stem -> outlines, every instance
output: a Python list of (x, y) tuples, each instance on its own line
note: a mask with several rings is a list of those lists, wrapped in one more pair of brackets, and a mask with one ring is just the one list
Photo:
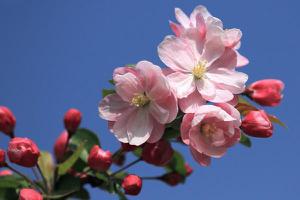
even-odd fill
[(161, 176), (155, 176), (151, 177), (141, 177), (142, 180), (157, 180), (161, 179)]
[(38, 173), (35, 168), (31, 168), (35, 178), (36, 178), (37, 181), (39, 181), (39, 178)]
[(6, 167), (17, 174), (23, 178), (32, 186), (33, 186), (37, 189), (41, 188), (30, 179), (25, 175), (12, 167), (7, 164)]
[(49, 189), (46, 178), (45, 177), (42, 172), (41, 168), (40, 167), (38, 163), (36, 166), (42, 178), (43, 183), (46, 190), (47, 190), (47, 195), (49, 193)]
[(143, 159), (139, 158), (138, 159), (121, 168), (115, 172), (110, 175), (113, 176), (114, 176), (119, 173), (130, 167), (139, 162)]

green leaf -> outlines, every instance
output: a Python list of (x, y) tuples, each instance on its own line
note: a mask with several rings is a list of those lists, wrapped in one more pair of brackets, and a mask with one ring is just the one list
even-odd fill
[(183, 157), (179, 152), (176, 151), (175, 150), (172, 158), (166, 169), (168, 170), (166, 171), (176, 172), (182, 175), (183, 176), (185, 176), (187, 172), (186, 171), (185, 165), (185, 161)]
[(109, 82), (110, 84), (115, 85), (115, 83), (113, 79), (109, 80)]
[(128, 199), (124, 193), (123, 193), (121, 185), (117, 184), (115, 184), (115, 191), (117, 194), (119, 198), (119, 200), (128, 200)]
[(17, 194), (15, 189), (7, 188), (9, 189), (5, 188), (0, 188), (0, 200), (14, 200), (18, 199), (18, 194)]
[(22, 178), (16, 175), (8, 175), (6, 176), (0, 176), (0, 188), (17, 188), (24, 187), (28, 186), (28, 183)]
[(56, 184), (55, 192), (51, 194), (52, 195), (48, 197), (51, 199), (59, 199), (70, 195), (81, 190), (81, 186), (80, 179), (75, 177), (68, 174), (65, 175), (60, 177), (57, 183)]
[(178, 138), (180, 135), (180, 131), (178, 130), (176, 130), (172, 128), (166, 128), (166, 129), (163, 136), (164, 139), (171, 139)]
[(287, 126), (280, 120), (275, 116), (273, 115), (268, 115), (269, 118), (271, 122), (276, 123), (285, 128), (287, 128)]
[(241, 137), (239, 142), (241, 142), (239, 143), (245, 146), (250, 148), (252, 145), (252, 143), (249, 137), (248, 138), (245, 134), (241, 134)]
[(53, 186), (54, 180), (54, 175), (55, 165), (52, 156), (49, 152), (43, 151), (42, 151), (38, 161), (38, 164), (41, 170), (43, 175), (45, 178), (47, 182), (48, 188), (51, 188)]
[(58, 175), (63, 175), (67, 173), (70, 168), (74, 165), (79, 158), (84, 148), (84, 140), (83, 142), (77, 149), (67, 160), (62, 163), (58, 165)]
[(68, 200), (89, 200), (90, 198), (90, 196), (87, 190), (83, 188), (81, 188), (81, 190), (75, 193), (69, 198), (66, 199)]
[(117, 92), (113, 89), (103, 89), (102, 92), (102, 96), (103, 98), (108, 95), (116, 93)]
[(70, 146), (71, 150), (73, 145), (74, 146), (78, 148), (82, 143), (84, 140), (84, 147), (80, 157), (84, 162), (87, 162), (87, 160), (89, 153), (91, 149), (94, 145), (99, 145), (100, 147), (100, 142), (96, 134), (93, 132), (87, 129), (81, 128), (82, 129), (78, 129), (76, 133), (71, 137), (70, 142)]

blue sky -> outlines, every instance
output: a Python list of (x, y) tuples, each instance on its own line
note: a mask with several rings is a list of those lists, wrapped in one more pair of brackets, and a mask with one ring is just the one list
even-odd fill
[[(118, 148), (118, 141), (107, 131), (106, 123), (97, 116), (97, 105), (101, 98), (101, 89), (110, 87), (106, 80), (111, 79), (112, 72), (115, 67), (145, 59), (159, 65), (163, 66), (157, 55), (156, 47), (166, 35), (171, 34), (167, 20), (174, 20), (174, 8), (179, 7), (189, 13), (196, 5), (203, 4), (216, 16), (222, 19), (227, 28), (240, 28), (243, 32), (241, 53), (250, 58), (250, 64), (241, 70), (250, 75), (249, 83), (262, 78), (277, 78), (286, 82), (285, 98), (280, 107), (267, 109), (271, 113), (279, 116), (289, 126), (287, 130), (276, 126), (274, 136), (270, 139), (253, 139), (253, 149), (247, 149), (239, 145), (231, 149), (225, 157), (213, 161), (212, 166), (208, 168), (200, 167), (193, 161), (186, 148), (178, 147), (184, 154), (195, 170), (186, 183), (175, 188), (171, 188), (161, 183), (145, 182), (141, 196), (130, 198), (147, 200), (172, 198), (173, 200), (192, 199), (204, 199), (209, 200), (220, 199), (267, 200), (298, 199), (300, 194), (299, 184), (300, 172), (300, 145), (298, 105), (299, 93), (299, 39), (300, 31), (299, 2), (295, 0), (253, 0), (249, 1), (231, 0), (222, 1), (210, 0), (196, 1), (192, 0), (186, 1), (157, 0), (153, 1), (129, 0), (86, 0), (50, 0), (46, 1), (18, 0), (0, 0), (0, 105), (10, 106), (17, 118), (16, 135), (29, 137), (36, 141), (40, 148), (51, 151), (56, 137), (63, 129), (62, 116), (68, 108), (75, 107), (81, 110), (84, 117), (82, 126), (90, 128), (98, 133), (105, 148), (114, 150)], [(158, 174), (162, 171), (143, 164), (134, 167), (129, 171), (143, 175)], [(116, 199), (116, 198), (94, 188), (91, 192), (92, 199)], [(0, 135), (0, 148), (6, 148), (8, 139)]]

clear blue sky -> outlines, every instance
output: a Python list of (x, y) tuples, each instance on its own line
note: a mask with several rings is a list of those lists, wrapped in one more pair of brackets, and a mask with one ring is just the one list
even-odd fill
[[(247, 1), (235, 0), (218, 1), (214, 0), (192, 1), (182, 1), (160, 0), (152, 1), (130, 0), (88, 0), (51, 0), (45, 1), (33, 0), (0, 0), (0, 105), (5, 105), (11, 108), (17, 117), (16, 135), (33, 138), (42, 149), (51, 151), (56, 137), (62, 130), (62, 116), (69, 107), (79, 108), (84, 114), (83, 126), (98, 132), (104, 147), (114, 150), (118, 148), (118, 141), (107, 131), (106, 123), (97, 116), (97, 105), (101, 97), (101, 89), (109, 86), (107, 80), (111, 79), (112, 70), (116, 67), (146, 59), (163, 66), (157, 55), (156, 47), (165, 36), (171, 33), (167, 23), (169, 19), (174, 20), (174, 8), (179, 7), (190, 13), (197, 4), (204, 4), (216, 16), (222, 19), (226, 27), (240, 28), (244, 34), (241, 52), (250, 59), (250, 64), (242, 70), (250, 75), (249, 83), (255, 80), (266, 78), (281, 78), (286, 84), (285, 99), (280, 107), (268, 110), (282, 119), (289, 126), (287, 130), (276, 126), (274, 136), (268, 140), (253, 139), (253, 149), (247, 149), (239, 145), (230, 150), (224, 158), (213, 161), (212, 166), (208, 168), (200, 167), (194, 162), (186, 149), (179, 147), (196, 171), (185, 184), (175, 188), (171, 188), (161, 183), (145, 182), (141, 195), (132, 199), (140, 199), (147, 200), (172, 198), (172, 200), (193, 199), (203, 199), (208, 200), (221, 199), (266, 200), (299, 199), (300, 160), (299, 105), (299, 67), (300, 52), (299, 48), (300, 22), (299, 12), (300, 4), (298, 0), (251, 0)], [(142, 175), (159, 174), (161, 171), (142, 164), (130, 170)], [(91, 193), (92, 199), (117, 199), (95, 189)], [(8, 139), (0, 135), (0, 148), (6, 148)]]

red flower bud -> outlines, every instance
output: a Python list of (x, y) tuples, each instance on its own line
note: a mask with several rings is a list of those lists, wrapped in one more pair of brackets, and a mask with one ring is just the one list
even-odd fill
[(273, 130), (273, 126), (267, 115), (265, 111), (261, 110), (257, 110), (259, 111), (250, 111), (245, 117), (242, 122), (241, 128), (246, 134), (250, 136), (264, 138), (271, 137), (272, 135)]
[(122, 186), (125, 192), (125, 194), (132, 195), (138, 195), (140, 193), (142, 186), (142, 180), (139, 176), (130, 174), (123, 179)]
[(8, 176), (13, 174), (12, 171), (8, 170), (4, 170), (0, 171), (0, 177), (3, 176)]
[(143, 146), (142, 159), (145, 161), (151, 164), (158, 166), (163, 166), (167, 165), (172, 158), (174, 152), (169, 142), (165, 140), (161, 140), (155, 143), (146, 143), (144, 147)]
[(6, 164), (6, 160), (5, 151), (1, 149), (0, 150), (0, 167), (4, 167)]
[(36, 144), (31, 140), (27, 138), (13, 138), (9, 143), (8, 151), (7, 151), (10, 162), (20, 165), (24, 167), (32, 167), (36, 165), (38, 160), (39, 155), (40, 157), (40, 152)]
[(270, 79), (265, 79), (267, 80), (262, 80), (252, 83), (248, 89), (246, 91), (247, 94), (257, 103), (263, 106), (276, 106), (280, 103), (283, 96), (281, 93), (284, 88), (284, 84), (282, 81), (278, 80)]
[(193, 170), (191, 166), (187, 163), (185, 163), (186, 175), (186, 176), (190, 176), (193, 172)]
[(127, 152), (134, 151), (137, 147), (138, 146), (132, 145), (131, 145), (128, 143), (121, 143), (121, 147), (122, 151)]
[(67, 131), (63, 131), (59, 137), (57, 139), (54, 146), (54, 150), (55, 156), (58, 162), (59, 160), (59, 162), (63, 161), (66, 149), (67, 149), (68, 136), (68, 132)]
[(91, 169), (98, 171), (107, 171), (110, 167), (112, 163), (112, 156), (111, 152), (102, 150), (98, 145), (95, 145), (91, 150), (88, 159), (88, 164)]
[(16, 123), (16, 120), (13, 114), (7, 107), (1, 106), (0, 107), (0, 131), (1, 131), (7, 135), (11, 137), (13, 137), (13, 134)]
[(182, 182), (183, 180), (183, 176), (175, 172), (172, 172), (168, 173), (162, 176), (160, 179), (161, 180), (167, 184), (171, 186), (175, 186)]
[(82, 116), (80, 111), (76, 109), (70, 109), (65, 113), (64, 120), (65, 127), (68, 132), (72, 134), (75, 133), (79, 126), (81, 122)]
[(32, 189), (21, 189), (19, 196), (19, 200), (43, 200), (43, 198), (41, 194), (36, 191)]

